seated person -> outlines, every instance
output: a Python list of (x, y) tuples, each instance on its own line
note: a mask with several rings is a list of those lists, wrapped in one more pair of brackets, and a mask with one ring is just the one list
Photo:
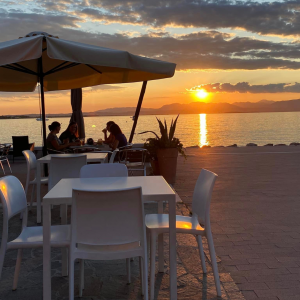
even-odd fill
[(46, 140), (46, 144), (48, 149), (59, 151), (63, 151), (70, 146), (69, 142), (67, 142), (63, 143), (57, 136), (57, 135), (60, 131), (61, 127), (61, 125), (59, 122), (55, 121), (50, 125), (48, 127), (50, 131)]
[(123, 147), (127, 145), (127, 140), (125, 136), (122, 132), (120, 128), (117, 124), (114, 124), (110, 126), (110, 133), (114, 135), (115, 139), (111, 144), (110, 142), (110, 147), (114, 150), (117, 148)]
[[(113, 134), (111, 133), (110, 128), (113, 124), (116, 124), (112, 121), (109, 121), (108, 123), (107, 121), (106, 128), (101, 131), (104, 133), (104, 143), (109, 144), (113, 143), (115, 138)], [(107, 138), (107, 132), (110, 132), (110, 134)]]
[(80, 141), (78, 137), (78, 126), (76, 122), (70, 122), (70, 123), (66, 130), (61, 134), (59, 138), (62, 143), (64, 143), (64, 141), (69, 140), (67, 141), (73, 145), (80, 145)]

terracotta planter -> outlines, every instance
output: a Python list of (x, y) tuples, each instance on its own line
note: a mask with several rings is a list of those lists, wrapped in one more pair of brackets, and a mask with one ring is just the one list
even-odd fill
[(153, 175), (161, 175), (160, 172), (159, 167), (158, 160), (151, 160), (151, 166), (153, 171)]
[(178, 152), (177, 148), (166, 148), (164, 149), (158, 149), (157, 152), (158, 161), (160, 173), (165, 179), (169, 184), (174, 184), (176, 179), (176, 175), (177, 163)]

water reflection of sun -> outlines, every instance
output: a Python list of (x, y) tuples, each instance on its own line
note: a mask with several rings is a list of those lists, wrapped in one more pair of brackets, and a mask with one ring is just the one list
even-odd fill
[(199, 114), (200, 122), (199, 146), (202, 147), (205, 145), (207, 145), (210, 143), (207, 140), (207, 131), (206, 118), (206, 114)]

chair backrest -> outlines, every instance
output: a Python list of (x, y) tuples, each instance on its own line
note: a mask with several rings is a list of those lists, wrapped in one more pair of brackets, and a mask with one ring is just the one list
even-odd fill
[(123, 164), (89, 164), (91, 165), (86, 165), (81, 168), (80, 173), (80, 178), (87, 178), (106, 177), (127, 177), (128, 175), (128, 171), (127, 167)]
[(35, 170), (37, 165), (36, 158), (35, 154), (32, 151), (28, 150), (24, 150), (26, 151), (22, 151), (22, 152), (25, 157), (27, 165), (27, 170), (29, 171), (34, 169)]
[(0, 196), (2, 204), (3, 210), (4, 221), (8, 220), (17, 214), (22, 212), (26, 210), (27, 206), (26, 194), (22, 185), (20, 181), (14, 176), (11, 175), (0, 178)]
[(23, 156), (22, 151), (27, 150), (31, 149), (30, 148), (28, 137), (29, 136), (12, 136), (13, 146), (13, 155), (14, 157), (19, 156)]
[(202, 169), (199, 176), (194, 189), (192, 205), (192, 213), (197, 215), (200, 223), (206, 225), (204, 226), (209, 226), (210, 219), (209, 217), (210, 209), (210, 205), (212, 193), (215, 182), (218, 175), (212, 172), (205, 169)]
[(127, 189), (108, 191), (99, 191), (73, 190), (71, 221), (72, 234), (71, 237), (71, 247), (75, 247), (76, 243), (87, 245), (107, 245), (119, 245), (139, 242), (141, 246), (145, 246), (145, 233), (144, 210), (142, 199), (142, 192), (141, 187)]
[(114, 163), (115, 158), (117, 154), (118, 152), (119, 154), (119, 149), (115, 149), (112, 153), (110, 158), (109, 163)]
[(1, 158), (6, 158), (9, 154), (9, 153), (11, 146), (12, 145), (8, 145), (2, 144), (4, 145), (0, 145), (0, 158), (3, 157)]
[(50, 191), (61, 179), (66, 178), (79, 178), (80, 173), (80, 169), (87, 163), (87, 156), (85, 155), (77, 155), (59, 154), (59, 155), (51, 157), (50, 166), (50, 170), (48, 182), (48, 191)]
[(132, 148), (128, 149), (120, 150), (120, 156), (119, 154), (120, 160), (125, 161), (125, 163), (139, 162), (143, 167), (145, 164), (148, 152), (148, 150), (147, 149), (137, 148)]

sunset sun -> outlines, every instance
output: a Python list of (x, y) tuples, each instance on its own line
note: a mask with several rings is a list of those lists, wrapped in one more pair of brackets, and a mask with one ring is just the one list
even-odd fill
[(196, 92), (196, 96), (200, 99), (204, 99), (210, 94), (203, 89), (201, 89)]

